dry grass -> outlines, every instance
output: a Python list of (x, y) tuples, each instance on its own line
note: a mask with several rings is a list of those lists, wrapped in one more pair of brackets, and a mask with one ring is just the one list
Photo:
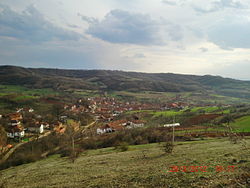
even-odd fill
[[(250, 186), (250, 150), (245, 149), (239, 144), (232, 144), (226, 139), (215, 139), (208, 142), (183, 142), (178, 144), (174, 149), (173, 154), (164, 154), (160, 144), (151, 144), (135, 146), (130, 146), (128, 151), (123, 152), (119, 152), (113, 148), (109, 148), (94, 150), (90, 150), (82, 154), (74, 163), (70, 163), (67, 158), (60, 158), (57, 154), (46, 159), (29, 164), (27, 164), (1, 171), (2, 175), (0, 179), (0, 188), (3, 181), (3, 187), (9, 188), (14, 187), (40, 188), (49, 187), (57, 188), (68, 187), (156, 187), (245, 187)], [(182, 166), (208, 166), (208, 172), (168, 172), (173, 165)], [(236, 168), (234, 172), (216, 172), (215, 165), (225, 166), (234, 165)], [(246, 139), (247, 147), (250, 148), (250, 139)]]

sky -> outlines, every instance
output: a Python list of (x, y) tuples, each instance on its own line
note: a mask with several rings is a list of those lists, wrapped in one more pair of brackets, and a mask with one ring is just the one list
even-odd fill
[(0, 65), (13, 65), (27, 67), (34, 67), (74, 69), (101, 69), (159, 73), (173, 73), (203, 75), (216, 75), (250, 81), (250, 1), (246, 0), (126, 0), (24, 0), (0, 0)]

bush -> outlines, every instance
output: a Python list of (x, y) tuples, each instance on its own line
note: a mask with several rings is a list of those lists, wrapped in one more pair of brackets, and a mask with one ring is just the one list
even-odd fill
[(163, 145), (163, 151), (166, 153), (172, 153), (173, 151), (174, 146), (172, 142), (165, 142)]
[(116, 145), (115, 150), (118, 150), (122, 152), (127, 151), (129, 147), (127, 143), (125, 142), (120, 143), (117, 147)]

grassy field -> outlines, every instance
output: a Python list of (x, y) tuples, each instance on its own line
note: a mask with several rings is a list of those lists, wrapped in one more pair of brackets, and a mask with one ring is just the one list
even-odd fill
[(171, 117), (183, 114), (183, 111), (179, 111), (170, 110), (166, 111), (162, 111), (154, 112), (150, 113), (154, 116), (153, 117), (165, 116), (166, 117)]
[(230, 125), (237, 130), (243, 132), (250, 132), (250, 116), (244, 116), (242, 117), (237, 119), (232, 123)]
[(191, 112), (194, 112), (203, 111), (207, 113), (215, 112), (215, 111), (219, 110), (219, 107), (215, 106), (211, 106), (213, 107), (196, 107), (191, 109)]
[[(165, 154), (162, 150), (161, 144), (152, 144), (133, 146), (129, 146), (129, 150), (121, 153), (113, 148), (108, 148), (86, 151), (73, 163), (66, 158), (55, 155), (43, 160), (0, 171), (1, 175), (0, 182), (0, 188), (2, 183), (3, 187), (9, 188), (14, 187), (36, 188), (51, 187), (55, 188), (82, 187), (154, 187), (208, 187), (250, 187), (250, 153), (248, 149), (250, 146), (250, 139), (245, 139), (245, 145), (240, 144), (231, 144), (227, 138), (221, 139), (212, 139), (200, 141), (184, 142), (179, 142), (174, 149), (173, 154)], [(179, 168), (182, 166), (207, 166), (206, 172), (199, 171), (197, 172), (182, 172), (183, 170), (176, 172), (171, 172), (171, 166), (176, 166)], [(223, 170), (217, 171), (215, 166), (224, 166), (222, 167), (234, 166), (234, 171)]]

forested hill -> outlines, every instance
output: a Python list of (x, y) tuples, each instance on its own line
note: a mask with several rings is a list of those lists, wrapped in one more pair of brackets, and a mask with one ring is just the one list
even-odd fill
[(129, 72), (120, 71), (100, 70), (71, 70), (59, 69), (27, 68), (12, 66), (0, 66), (0, 84), (9, 85), (20, 85), (32, 88), (52, 88), (58, 90), (81, 89), (95, 90), (112, 91), (132, 91), (136, 92), (143, 91), (170, 92), (206, 92), (235, 97), (240, 98), (250, 98), (250, 81), (242, 81), (233, 79), (207, 75), (203, 76), (187, 75), (167, 73), (151, 73)]

